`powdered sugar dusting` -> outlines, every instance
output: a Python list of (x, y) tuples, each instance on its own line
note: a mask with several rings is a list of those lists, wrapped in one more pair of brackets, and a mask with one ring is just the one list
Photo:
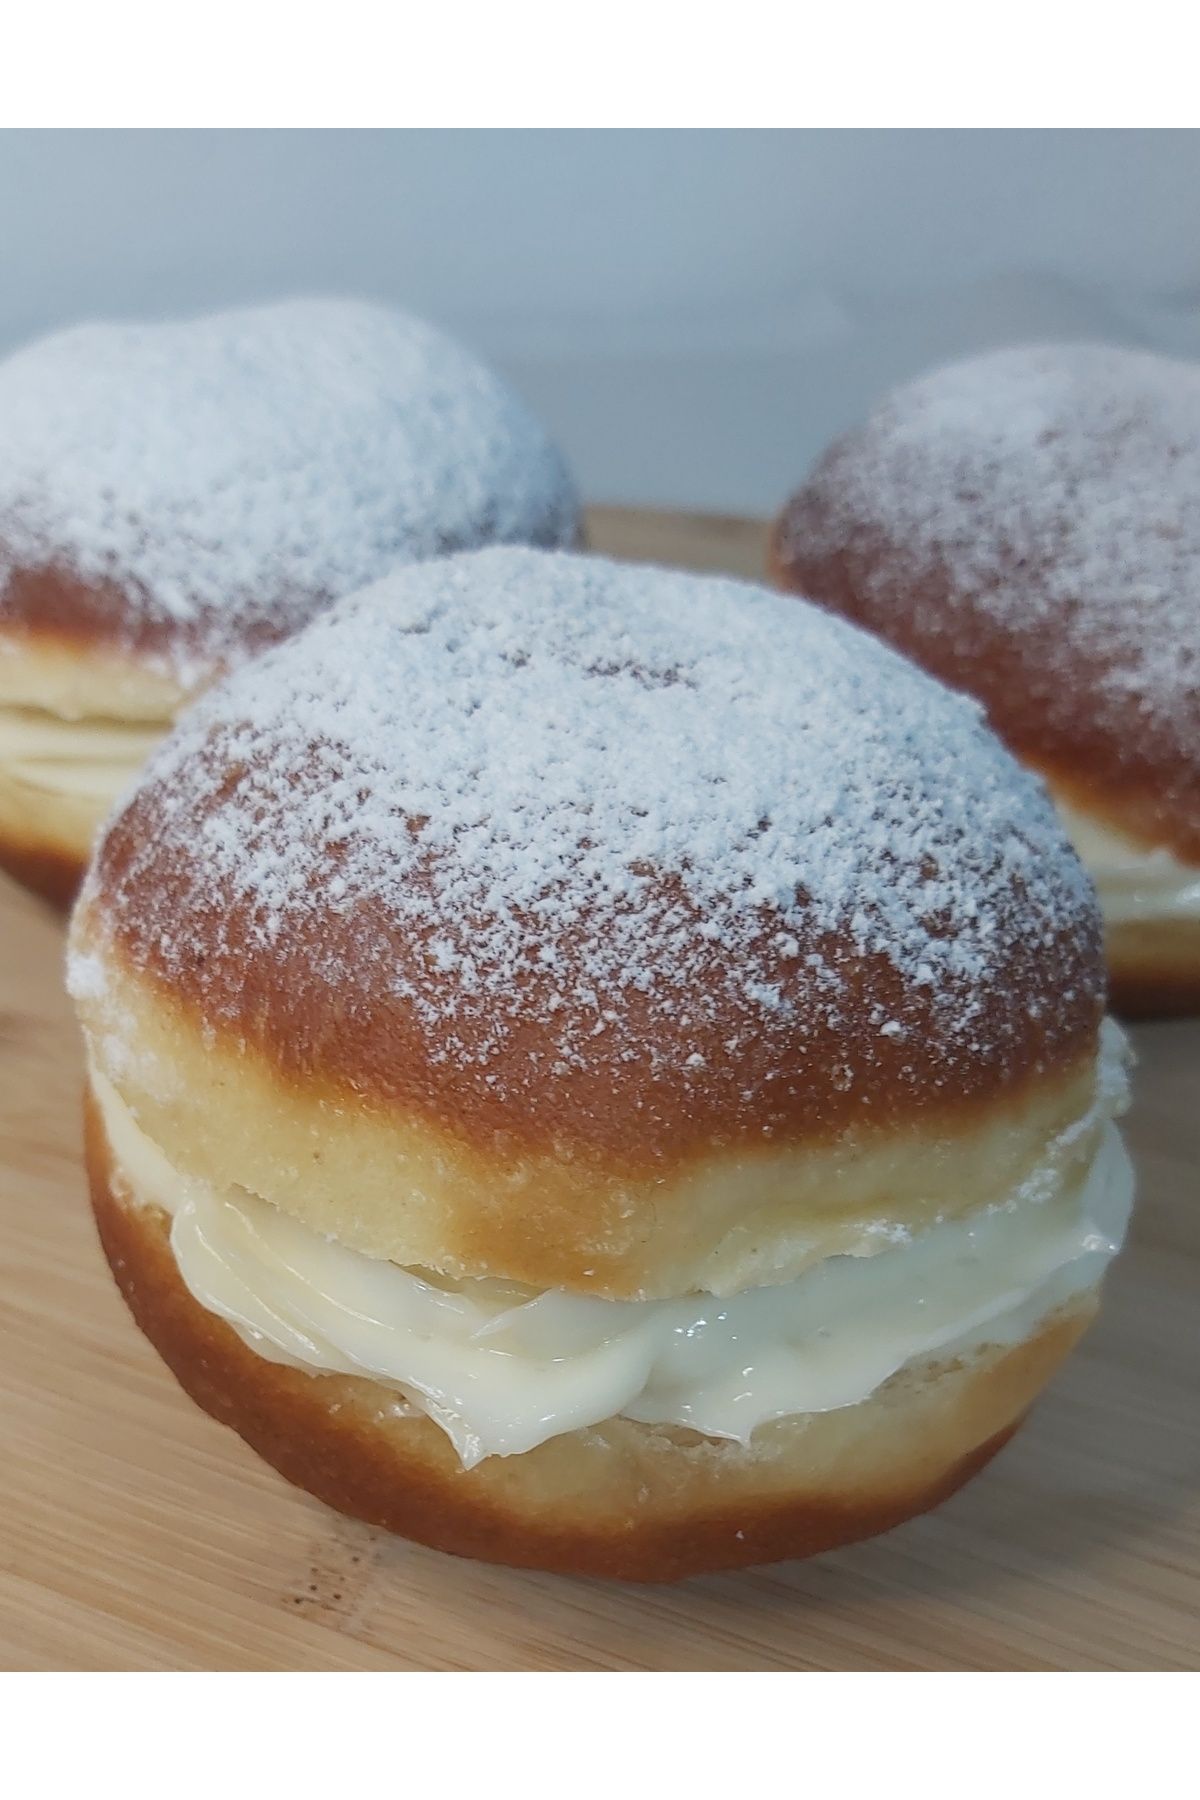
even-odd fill
[(168, 324), (98, 324), (68, 330), (34, 343), (0, 364), (0, 628), (5, 616), (5, 585), (15, 569), (54, 565), (122, 591), (111, 617), (112, 636), (138, 649), (147, 626), (158, 630), (157, 657), (186, 687), (244, 652), (248, 642), (286, 635), (324, 603), (376, 579), (394, 564), (490, 542), (569, 543), (576, 532), (576, 503), (561, 460), (534, 419), (497, 377), (432, 327), (397, 312), (355, 301), (303, 300)]
[[(962, 632), (971, 615), (989, 618), (1017, 645), (1035, 642), (1039, 698), (1052, 714), (1058, 701), (1071, 705), (1085, 664), (1094, 730), (1128, 740), (1132, 718), (1154, 728), (1157, 754), (1186, 758), (1195, 781), (1200, 719), (1200, 366), (1107, 347), (1059, 345), (1005, 350), (953, 365), (897, 391), (817, 469), (811, 488), (821, 507), (797, 503), (782, 548), (810, 568), (816, 559), (854, 552), (866, 533), (882, 535), (887, 553), (856, 567), (856, 580), (881, 630), (898, 604), (918, 637), (928, 641)], [(931, 570), (948, 574), (948, 601), (941, 581), (929, 582)]]
[[(259, 962), (304, 944), (290, 979), (324, 995), (330, 1017), (391, 1005), (423, 1035), (428, 1059), (472, 1066), (482, 1084), (536, 1018), (546, 1052), (530, 1053), (529, 1084), (584, 1066), (652, 1070), (661, 1055), (696, 1089), (728, 1082), (769, 1039), (773, 1059), (746, 1081), (799, 1080), (805, 1034), (853, 1029), (861, 1056), (903, 1059), (928, 1050), (929, 1032), (911, 1032), (913, 996), (938, 1025), (938, 1044), (978, 1052), (981, 1035), (1019, 1028), (994, 1002), (1021, 963), (1020, 1005), (1052, 1015), (1070, 981), (1098, 980), (1094, 899), (1038, 782), (1016, 767), (967, 700), (950, 694), (873, 639), (801, 602), (730, 581), (517, 549), (495, 549), (403, 570), (338, 606), (200, 701), (150, 763), (140, 790), (111, 827), (81, 908), (100, 907), (135, 958), (200, 984), (210, 1016), (241, 1005)], [(884, 972), (861, 993), (866, 963)]]

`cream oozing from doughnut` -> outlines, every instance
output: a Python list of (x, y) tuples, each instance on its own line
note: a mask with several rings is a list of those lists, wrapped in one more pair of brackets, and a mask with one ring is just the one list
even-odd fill
[(1124, 1104), (1124, 1042), (1114, 1026), (1105, 1025), (1092, 1110), (1070, 1128), (1080, 1154), (1050, 1158), (1001, 1203), (907, 1236), (868, 1257), (830, 1256), (787, 1285), (757, 1287), (725, 1299), (697, 1293), (670, 1300), (624, 1302), (491, 1280), (460, 1281), (366, 1257), (315, 1232), (241, 1188), (220, 1192), (182, 1174), (145, 1134), (110, 1082), (94, 1069), (91, 1078), (114, 1163), (129, 1198), (171, 1215), (171, 1245), (181, 1276), (196, 1301), (223, 1318), (264, 1358), (310, 1370), (365, 1376), (381, 1383), (442, 1426), (466, 1468), (489, 1456), (521, 1454), (556, 1436), (620, 1415), (648, 1424), (670, 1424), (745, 1443), (766, 1420), (853, 1406), (906, 1366), (967, 1357), (987, 1346), (1018, 1343), (1055, 1311), (1095, 1287), (1123, 1238), (1132, 1202), (1133, 1172), (1111, 1117)]
[(1058, 799), (1058, 811), (1082, 862), (1094, 881), (1105, 919), (1112, 923), (1167, 921), (1200, 918), (1200, 866), (1185, 864), (1164, 847), (1146, 848), (1109, 824), (1102, 824)]

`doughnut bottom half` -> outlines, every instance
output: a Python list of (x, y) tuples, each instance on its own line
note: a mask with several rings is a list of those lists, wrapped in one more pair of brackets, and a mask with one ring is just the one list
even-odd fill
[(240, 1436), (287, 1479), (340, 1511), (444, 1552), (514, 1566), (649, 1582), (815, 1554), (887, 1530), (949, 1497), (999, 1450), (1096, 1311), (1093, 1294), (1048, 1318), (1026, 1341), (953, 1362), (902, 1371), (867, 1400), (848, 1409), (784, 1420), (758, 1429), (748, 1448), (620, 1418), (552, 1439), (520, 1457), (492, 1457), (465, 1472), (444, 1432), (426, 1417), (407, 1414), (392, 1391), (371, 1379), (310, 1373), (264, 1360), (184, 1288), (170, 1248), (168, 1215), (132, 1200), (91, 1101), (87, 1111), (87, 1161), (95, 1215), (103, 1248), (132, 1315), (194, 1401)]

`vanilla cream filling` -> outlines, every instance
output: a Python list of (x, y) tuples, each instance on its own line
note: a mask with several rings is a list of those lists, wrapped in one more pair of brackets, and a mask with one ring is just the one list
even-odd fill
[(96, 802), (98, 810), (107, 810), (119, 797), (164, 734), (166, 724), (127, 723), (101, 718), (69, 720), (38, 709), (0, 705), (0, 767), (8, 778), (30, 789)]
[(1147, 849), (1110, 826), (1103, 826), (1058, 800), (1057, 807), (1071, 841), (1096, 886), (1104, 918), (1114, 923), (1200, 918), (1200, 867), (1182, 863), (1164, 848)]
[[(171, 1244), (183, 1281), (200, 1304), (225, 1319), (264, 1358), (306, 1369), (372, 1377), (438, 1422), (468, 1468), (487, 1456), (520, 1454), (553, 1437), (621, 1415), (643, 1423), (682, 1425), (710, 1437), (744, 1442), (768, 1420), (853, 1406), (908, 1364), (1019, 1342), (1058, 1307), (1095, 1286), (1122, 1241), (1132, 1204), (1133, 1170), (1110, 1117), (1121, 1078), (1100, 1080), (1094, 1113), (1078, 1127), (1092, 1140), (1089, 1156), (1046, 1198), (1038, 1170), (1009, 1200), (962, 1220), (944, 1221), (904, 1243), (865, 1257), (832, 1256), (790, 1283), (719, 1299), (703, 1294), (662, 1301), (622, 1302), (555, 1290), (541, 1292), (494, 1280), (453, 1280), (369, 1258), (328, 1239), (244, 1190), (216, 1191), (181, 1174), (141, 1129), (110, 1083), (93, 1071), (93, 1085), (117, 1168), (135, 1199), (171, 1214)], [(1124, 1054), (1116, 1033), (1107, 1040), (1110, 1059)]]

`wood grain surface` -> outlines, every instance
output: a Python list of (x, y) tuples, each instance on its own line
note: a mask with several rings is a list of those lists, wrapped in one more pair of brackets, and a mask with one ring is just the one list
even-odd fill
[[(60, 983), (61, 925), (46, 909), (0, 881), (0, 1667), (81, 1669), (647, 1669), (1178, 1669), (1200, 1664), (1200, 1021), (1138, 1028), (1137, 1102), (1128, 1126), (1142, 1185), (1132, 1244), (1112, 1276), (1104, 1317), (1021, 1432), (988, 1472), (937, 1513), (874, 1542), (807, 1563), (644, 1591), (494, 1569), (412, 1547), (340, 1518), (285, 1483), (186, 1400), (127, 1318), (95, 1244), (79, 1163), (79, 1053)], [(591, 543), (616, 553), (755, 574), (761, 566), (763, 527), (746, 522), (607, 512), (592, 516)]]

